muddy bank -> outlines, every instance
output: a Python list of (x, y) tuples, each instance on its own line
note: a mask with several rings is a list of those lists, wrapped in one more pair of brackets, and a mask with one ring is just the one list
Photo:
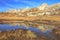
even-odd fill
[(38, 20), (40, 19), (36, 20), (31, 20), (33, 21), (25, 20), (11, 20), (1, 19), (0, 22), (0, 24), (9, 24), (16, 23), (20, 23), (29, 24), (27, 25), (31, 24), (35, 25), (34, 24), (36, 25), (45, 24), (49, 25), (60, 26), (60, 21), (48, 20)]

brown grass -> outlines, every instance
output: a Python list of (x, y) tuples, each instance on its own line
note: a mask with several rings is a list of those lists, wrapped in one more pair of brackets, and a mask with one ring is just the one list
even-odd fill
[(19, 16), (21, 17), (15, 16), (10, 16), (12, 17), (8, 16), (2, 16), (4, 17), (0, 16), (0, 19), (7, 19), (7, 20), (11, 19), (14, 20), (12, 19), (17, 20), (26, 20), (30, 21), (39, 19), (42, 20), (49, 20), (60, 21), (60, 16), (59, 16), (53, 15), (55, 16)]

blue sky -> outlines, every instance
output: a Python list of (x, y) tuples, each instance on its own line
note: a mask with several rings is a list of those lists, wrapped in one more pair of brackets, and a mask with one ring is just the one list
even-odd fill
[(19, 9), (17, 8), (22, 8), (23, 9), (28, 6), (29, 7), (31, 8), (39, 6), (43, 3), (47, 3), (49, 5), (53, 4), (60, 3), (60, 0), (0, 0), (0, 11), (4, 11), (12, 8)]

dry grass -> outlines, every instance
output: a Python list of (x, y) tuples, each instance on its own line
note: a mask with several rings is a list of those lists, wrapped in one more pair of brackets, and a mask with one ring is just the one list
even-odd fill
[(14, 20), (12, 19), (19, 20), (26, 20), (30, 21), (39, 19), (42, 20), (49, 20), (60, 21), (60, 16), (55, 15), (53, 16), (19, 16), (21, 17), (15, 16), (3, 16), (3, 18), (0, 14), (0, 19), (7, 19), (7, 20), (11, 19)]

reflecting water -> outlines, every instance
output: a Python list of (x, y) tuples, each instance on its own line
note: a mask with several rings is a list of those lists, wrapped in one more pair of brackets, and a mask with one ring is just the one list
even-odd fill
[(51, 30), (47, 30), (44, 32), (41, 31), (41, 29), (35, 28), (34, 28), (30, 26), (27, 28), (23, 25), (19, 25), (21, 26), (17, 25), (13, 26), (8, 24), (0, 24), (0, 31), (12, 30), (19, 29), (20, 28), (21, 29), (25, 29), (33, 31), (37, 33), (37, 35), (42, 35), (50, 37), (55, 37), (52, 32)]

